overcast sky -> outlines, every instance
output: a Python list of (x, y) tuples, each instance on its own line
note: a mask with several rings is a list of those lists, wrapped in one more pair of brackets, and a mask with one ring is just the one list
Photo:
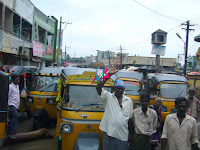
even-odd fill
[[(176, 36), (178, 32), (185, 42), (186, 36), (186, 32), (182, 28), (186, 27), (180, 25), (190, 19), (191, 24), (196, 25), (189, 28), (196, 30), (194, 31), (190, 31), (189, 39), (188, 55), (195, 55), (196, 52), (200, 44), (194, 41), (194, 36), (200, 34), (200, 0), (126, 0), (42, 0), (31, 0), (36, 7), (37, 7), (47, 15), (53, 15), (59, 19), (61, 15), (64, 21), (72, 23), (67, 25), (64, 31), (63, 49), (65, 44), (68, 48), (69, 46), (67, 53), (72, 57), (83, 57), (97, 54), (96, 50), (100, 50), (104, 51), (109, 50), (117, 53), (121, 44), (124, 52), (129, 54), (129, 56), (135, 55), (144, 56), (156, 56), (151, 54), (152, 47), (151, 42), (151, 34), (158, 29), (168, 32), (165, 57), (177, 58), (178, 54), (183, 54), (184, 50), (184, 46), (183, 41)], [(64, 29), (65, 24), (61, 25)]]

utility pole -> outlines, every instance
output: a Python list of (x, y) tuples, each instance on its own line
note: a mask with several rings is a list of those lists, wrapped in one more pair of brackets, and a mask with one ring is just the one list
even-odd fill
[(120, 56), (121, 64), (120, 69), (122, 69), (122, 46), (120, 44), (120, 48), (121, 56), (120, 54), (121, 58)]
[(126, 49), (122, 49), (122, 46), (120, 44), (120, 69), (122, 69), (122, 50), (124, 50)]
[(66, 60), (66, 44), (65, 46), (65, 62)]
[(190, 26), (194, 26), (195, 25), (190, 25), (190, 23), (188, 20), (185, 25), (185, 23), (181, 24), (184, 25), (188, 26), (185, 28), (181, 28), (186, 30), (186, 37), (185, 50), (185, 59), (184, 72), (184, 76), (186, 76), (187, 62), (187, 56), (188, 50), (188, 46), (189, 32), (190, 30), (194, 30), (195, 29), (190, 29)]
[(160, 73), (160, 55), (156, 55), (155, 67), (156, 73)]
[[(61, 53), (61, 64), (62, 62), (62, 55), (61, 42), (61, 34), (63, 34), (62, 29), (62, 24), (66, 23), (64, 24), (66, 24), (63, 30), (64, 31), (67, 25), (67, 24), (71, 24), (73, 23), (66, 22), (62, 22), (62, 17), (60, 17), (60, 23), (59, 36), (59, 40), (58, 38), (59, 42), (58, 40), (59, 44), (58, 42), (59, 52), (59, 56)], [(58, 58), (59, 58), (59, 57), (58, 56)], [(66, 60), (66, 57), (65, 58)]]
[[(59, 50), (59, 56), (60, 54), (61, 52), (61, 63), (62, 61), (62, 56), (61, 43), (61, 29), (62, 21), (62, 17), (60, 17), (60, 23), (59, 36), (59, 40), (58, 44)], [(59, 58), (59, 57), (58, 56), (58, 58)]]

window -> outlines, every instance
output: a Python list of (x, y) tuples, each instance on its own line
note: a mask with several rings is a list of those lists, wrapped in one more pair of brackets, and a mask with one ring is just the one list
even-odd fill
[(1, 29), (3, 25), (2, 20), (3, 15), (2, 11), (3, 5), (0, 1), (0, 27)]
[(47, 45), (51, 47), (53, 47), (54, 34), (53, 34), (49, 32), (48, 31), (47, 38)]
[(22, 37), (27, 39), (30, 40), (31, 40), (32, 36), (32, 25), (26, 21), (27, 20), (22, 19), (22, 24), (21, 35)]
[(39, 42), (40, 42), (45, 44), (46, 34), (46, 30), (42, 28), (39, 26), (38, 25), (39, 38)]
[(13, 28), (12, 26), (13, 30), (12, 29), (13, 33), (19, 37), (20, 35), (20, 16), (18, 16), (18, 15), (14, 13), (13, 16)]
[(164, 41), (164, 35), (160, 34), (158, 35), (157, 36), (157, 42), (159, 42), (163, 43)]
[(5, 15), (4, 28), (5, 31), (12, 32), (12, 20), (13, 22), (12, 13), (13, 13), (9, 8), (5, 7)]

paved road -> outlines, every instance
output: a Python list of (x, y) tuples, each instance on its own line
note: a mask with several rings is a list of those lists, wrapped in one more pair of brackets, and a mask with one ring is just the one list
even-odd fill
[[(40, 139), (32, 141), (22, 143), (14, 144), (0, 148), (0, 150), (57, 150), (57, 139), (55, 135), (56, 133), (56, 127), (54, 122), (54, 124), (52, 123), (48, 129), (51, 135), (53, 135), (53, 139)], [(17, 133), (28, 132), (32, 130), (32, 122), (33, 118), (27, 118), (25, 113), (20, 118), (20, 122), (18, 128)]]
[[(0, 150), (53, 150), (57, 150), (57, 137), (55, 136), (56, 132), (56, 127), (55, 122), (51, 122), (53, 123), (48, 125), (51, 126), (48, 129), (51, 135), (55, 135), (53, 137), (53, 139), (40, 139), (32, 141), (21, 143), (11, 145), (3, 147), (2, 149), (0, 147)], [(32, 122), (33, 118), (27, 118), (26, 114), (23, 114), (20, 118), (20, 122), (18, 128), (17, 133), (28, 132), (30, 132), (32, 129)], [(160, 150), (160, 146), (159, 145), (156, 149), (156, 150)]]

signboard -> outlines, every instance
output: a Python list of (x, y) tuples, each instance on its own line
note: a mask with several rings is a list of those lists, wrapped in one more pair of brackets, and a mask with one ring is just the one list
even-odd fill
[(35, 41), (33, 41), (33, 56), (42, 57), (43, 57), (43, 54), (44, 52), (42, 44)]
[(155, 45), (155, 43), (152, 48), (152, 50), (151, 54), (154, 54), (164, 56), (165, 54), (166, 46), (159, 45)]
[(53, 55), (53, 48), (48, 46), (47, 45), (46, 53), (50, 55)]

